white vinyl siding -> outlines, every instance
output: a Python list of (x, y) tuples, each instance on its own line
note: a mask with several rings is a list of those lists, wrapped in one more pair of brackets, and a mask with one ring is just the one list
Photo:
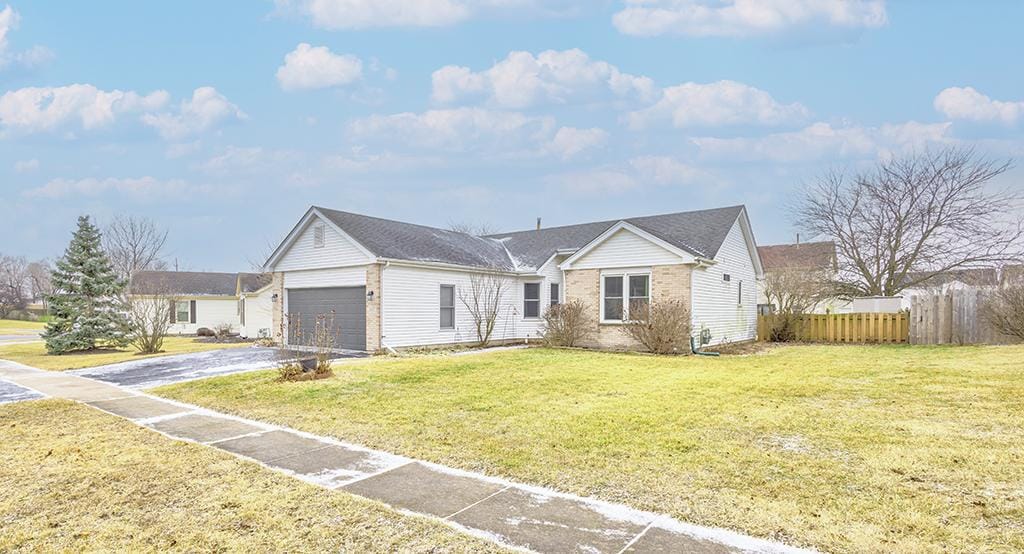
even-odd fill
[[(711, 344), (749, 340), (756, 338), (757, 290), (751, 284), (756, 282), (756, 275), (752, 259), (739, 219), (733, 225), (715, 258), (716, 264), (694, 268), (692, 275), (693, 331), (695, 336), (705, 327), (711, 331)], [(742, 302), (739, 302), (740, 283), (742, 283)], [(730, 281), (723, 281), (724, 274), (730, 274)]]
[[(354, 243), (340, 234), (336, 230), (319, 219), (313, 219), (306, 227), (274, 267), (274, 271), (286, 271), (349, 266), (367, 263), (371, 261)], [(316, 247), (316, 230), (319, 227), (323, 229), (323, 246)]]
[(622, 229), (616, 232), (572, 264), (572, 269), (595, 269), (659, 265), (678, 264), (684, 261), (680, 256), (626, 229)]
[(236, 297), (214, 299), (199, 297), (182, 297), (182, 301), (187, 304), (190, 300), (196, 300), (196, 323), (192, 324), (187, 317), (171, 325), (168, 331), (169, 334), (183, 334), (188, 335), (195, 334), (200, 327), (212, 329), (221, 324), (230, 324), (233, 332), (240, 332), (238, 309), (238, 301)]
[(267, 336), (272, 336), (272, 312), (273, 308), (272, 295), (272, 289), (268, 288), (257, 295), (249, 295), (245, 297), (245, 322), (240, 331), (243, 336), (249, 338), (257, 338), (261, 336), (261, 332)]
[(290, 271), (284, 274), (284, 285), (285, 289), (304, 288), (362, 286), (366, 284), (366, 266), (298, 271)]
[[(392, 264), (383, 270), (381, 306), (383, 321), (383, 341), (387, 346), (397, 348), (413, 346), (461, 343), (471, 343), (477, 340), (473, 318), (460, 298), (460, 294), (467, 294), (470, 289), (471, 273), (464, 271), (435, 269)], [(549, 278), (508, 276), (492, 339), (496, 341), (539, 337), (542, 319), (523, 319), (523, 283), (540, 283), (540, 307), (542, 313), (550, 301), (548, 285), (555, 279), (561, 284), (561, 273), (556, 264), (547, 264), (544, 269)], [(455, 285), (455, 315), (453, 328), (443, 330), (439, 325), (440, 289), (442, 285)]]

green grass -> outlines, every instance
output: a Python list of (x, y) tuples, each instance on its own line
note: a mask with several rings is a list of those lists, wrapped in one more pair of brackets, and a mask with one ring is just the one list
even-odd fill
[(45, 322), (0, 319), (0, 335), (6, 334), (9, 335), (22, 334), (31, 335), (43, 330), (45, 326)]
[(37, 342), (0, 346), (0, 359), (10, 360), (40, 369), (59, 371), (92, 367), (145, 358), (175, 354), (193, 353), (218, 349), (249, 346), (249, 343), (197, 343), (193, 337), (181, 337), (175, 336), (165, 338), (162, 352), (157, 354), (140, 355), (131, 347), (119, 350), (102, 349), (90, 352), (72, 353), (61, 355), (47, 355), (44, 342)]
[(3, 484), (0, 488), (0, 551), (133, 552), (495, 552), (497, 547), (462, 534), (440, 523), (393, 512), (380, 504), (344, 493), (319, 488), (211, 448), (173, 440), (87, 406), (66, 401), (48, 400), (0, 406), (0, 465), (3, 469)]
[(792, 346), (746, 356), (678, 358), (537, 349), (454, 357), (373, 360), (336, 366), (332, 379), (298, 383), (280, 383), (270, 371), (203, 380), (160, 388), (157, 394), (429, 460), (663, 512), (691, 522), (726, 527), (803, 546), (838, 552), (919, 551), (1020, 551), (1024, 543), (1024, 347)]

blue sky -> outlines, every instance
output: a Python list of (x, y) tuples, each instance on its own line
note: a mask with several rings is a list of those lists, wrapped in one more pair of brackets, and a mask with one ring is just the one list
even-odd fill
[[(0, 252), (38, 258), (60, 256), (77, 214), (92, 214), (101, 224), (117, 213), (149, 216), (171, 231), (167, 255), (185, 269), (243, 270), (285, 234), (311, 204), (438, 226), (454, 221), (483, 223), (500, 230), (528, 228), (541, 216), (545, 226), (746, 203), (760, 244), (791, 241), (795, 231), (785, 211), (800, 186), (831, 167), (857, 169), (887, 156), (949, 144), (971, 145), (996, 158), (1020, 158), (1024, 148), (1024, 75), (1020, 63), (1024, 2), (953, 3), (822, 0), (554, 0), (328, 0), (98, 3), (0, 0)], [(999, 185), (1024, 189), (1020, 167), (1002, 177)]]

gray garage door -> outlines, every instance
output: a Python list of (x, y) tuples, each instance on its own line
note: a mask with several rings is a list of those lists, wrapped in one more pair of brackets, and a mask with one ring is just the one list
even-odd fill
[[(365, 350), (366, 342), (365, 287), (337, 287), (333, 288), (299, 289), (288, 290), (289, 336), (288, 344), (299, 345), (312, 345), (318, 317), (322, 315), (328, 322), (333, 315), (333, 325), (336, 332), (335, 344), (340, 348), (355, 350)], [(301, 323), (301, 337), (292, 331), (297, 321)]]

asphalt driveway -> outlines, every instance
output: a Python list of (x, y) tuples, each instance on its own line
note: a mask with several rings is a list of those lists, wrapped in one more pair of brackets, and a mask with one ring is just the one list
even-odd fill
[(34, 391), (4, 380), (0, 380), (0, 404), (42, 398), (43, 395)]
[(144, 359), (72, 371), (68, 373), (99, 380), (121, 386), (138, 389), (214, 376), (271, 368), (279, 358), (280, 351), (274, 348), (256, 347), (242, 347)]

